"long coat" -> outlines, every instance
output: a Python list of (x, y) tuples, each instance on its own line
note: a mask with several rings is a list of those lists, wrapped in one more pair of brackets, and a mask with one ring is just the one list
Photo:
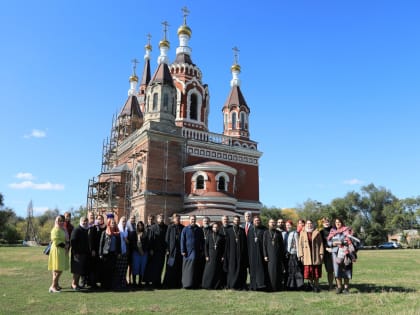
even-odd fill
[(268, 275), (267, 262), (264, 260), (263, 243), (264, 234), (267, 228), (263, 226), (258, 227), (254, 225), (248, 231), (247, 239), (249, 260), (250, 280), (250, 290), (261, 290), (266, 289), (268, 280)]
[(306, 231), (300, 232), (299, 243), (299, 257), (303, 257), (303, 265), (321, 265), (322, 261), (321, 254), (323, 257), (324, 251), (323, 241), (321, 234), (317, 229), (312, 232), (312, 240), (309, 244), (308, 235)]
[(184, 227), (182, 224), (170, 224), (168, 228), (166, 235), (167, 250), (168, 254), (166, 266), (166, 270), (164, 280), (164, 287), (169, 288), (181, 288), (182, 284), (181, 282), (182, 270), (182, 266), (183, 258), (181, 254), (180, 241), (181, 243), (181, 233)]

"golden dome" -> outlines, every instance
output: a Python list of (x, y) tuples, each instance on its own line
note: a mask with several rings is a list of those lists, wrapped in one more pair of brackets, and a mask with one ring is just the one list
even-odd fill
[(137, 82), (138, 82), (138, 77), (136, 75), (132, 75), (131, 77), (130, 75), (129, 82), (134, 82), (132, 81)]
[(148, 50), (152, 51), (152, 46), (150, 44), (146, 44), (148, 45), (145, 45), (145, 49)]
[(241, 69), (241, 68), (239, 64), (235, 64), (231, 66), (231, 71), (239, 71), (240, 73)]
[(190, 37), (191, 37), (192, 33), (192, 31), (186, 24), (179, 26), (177, 33), (179, 37), (180, 34), (184, 34)]
[(163, 47), (164, 46), (168, 48), (170, 47), (170, 45), (169, 40), (168, 42), (165, 38), (163, 41), (162, 39), (159, 43), (159, 47)]

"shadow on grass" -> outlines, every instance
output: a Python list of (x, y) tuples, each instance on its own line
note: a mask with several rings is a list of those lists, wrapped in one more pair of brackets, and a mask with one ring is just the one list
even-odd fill
[(400, 293), (412, 293), (417, 292), (415, 288), (404, 287), (400, 286), (377, 286), (376, 284), (368, 283), (363, 284), (355, 283), (355, 284), (350, 282), (350, 292), (353, 293), (391, 293), (395, 292)]

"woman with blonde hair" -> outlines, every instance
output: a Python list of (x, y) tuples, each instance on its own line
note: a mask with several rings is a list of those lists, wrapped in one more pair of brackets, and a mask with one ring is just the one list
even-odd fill
[(66, 234), (64, 228), (64, 216), (57, 216), (55, 220), (55, 224), (53, 229), (51, 231), (51, 243), (52, 241), (48, 262), (48, 270), (52, 270), (52, 284), (49, 289), (49, 293), (59, 293), (61, 289), (59, 285), (59, 279), (63, 271), (69, 269), (68, 251), (66, 248)]

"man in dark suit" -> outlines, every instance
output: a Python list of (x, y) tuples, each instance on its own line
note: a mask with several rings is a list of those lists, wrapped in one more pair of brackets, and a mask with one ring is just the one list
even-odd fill
[(241, 227), (244, 228), (246, 235), (248, 235), (248, 232), (252, 225), (252, 213), (250, 211), (246, 211), (244, 215), (245, 221), (242, 225), (241, 223)]

